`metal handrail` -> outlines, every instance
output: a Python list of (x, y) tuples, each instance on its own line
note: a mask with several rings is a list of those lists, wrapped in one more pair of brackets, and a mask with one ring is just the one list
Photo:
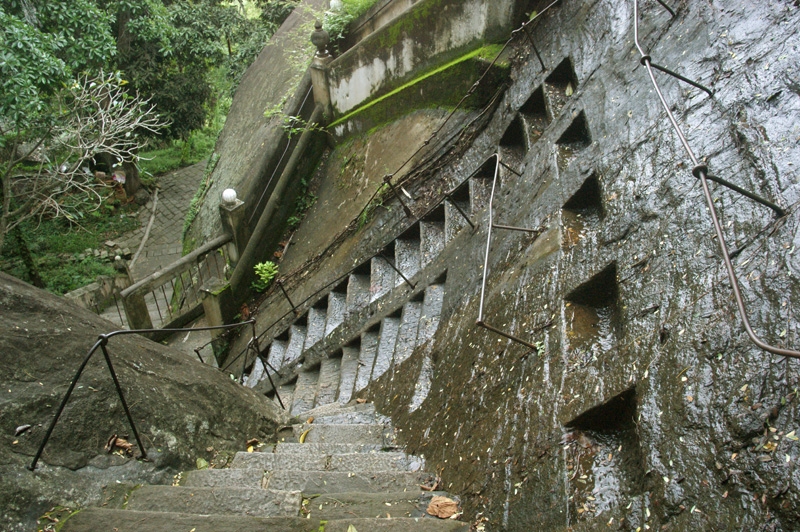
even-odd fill
[[(722, 228), (718, 218), (714, 202), (708, 184), (709, 178), (721, 183), (721, 180), (708, 175), (708, 167), (697, 159), (668, 104), (657, 82), (652, 69), (657, 67), (651, 63), (651, 58), (642, 48), (639, 41), (639, 19), (638, 0), (633, 0), (634, 32), (634, 43), (640, 54), (640, 63), (645, 66), (654, 88), (670, 122), (693, 165), (692, 174), (701, 181), (702, 188), (719, 246), (722, 253), (727, 275), (734, 295), (739, 313), (748, 336), (754, 344), (763, 350), (778, 355), (796, 358), (800, 358), (800, 351), (773, 346), (761, 340), (751, 327), (744, 301), (725, 240)], [(746, 196), (770, 207), (782, 216), (786, 212), (775, 205), (752, 194), (746, 194)], [(658, 69), (673, 74), (664, 68)], [(680, 76), (679, 79), (686, 80)], [(660, 3), (666, 8), (665, 4)], [(673, 11), (668, 10), (674, 15)]]
[(484, 312), (485, 292), (488, 273), (489, 256), (492, 239), (492, 229), (502, 229), (541, 234), (541, 230), (523, 228), (497, 224), (494, 223), (493, 203), (499, 171), (501, 165), (519, 176), (520, 174), (501, 162), (500, 153), (494, 153), (485, 160), (472, 175), (474, 175), (483, 168), (486, 163), (493, 158), (495, 159), (495, 166), (493, 174), (493, 179), (488, 209), (487, 244), (484, 259), (478, 314), (476, 325), (486, 329), (515, 342), (519, 343), (534, 350), (538, 350), (537, 346), (516, 336), (501, 330), (487, 323), (484, 318)]
[[(104, 334), (100, 334), (97, 341), (93, 345), (80, 365), (67, 390), (60, 404), (30, 465), (26, 466), (28, 470), (34, 471), (38, 462), (67, 403), (81, 375), (94, 354), (98, 349), (102, 350), (105, 361), (131, 428), (141, 453), (140, 458), (147, 458), (147, 454), (138, 432), (115, 371), (107, 348), (108, 342), (112, 337), (134, 334), (151, 333), (161, 331), (173, 333), (188, 331), (204, 331), (236, 328), (246, 324), (251, 324), (253, 337), (249, 345), (258, 350), (258, 340), (255, 327), (255, 319), (251, 319), (234, 324), (191, 328), (161, 329), (119, 330)], [(268, 370), (267, 375), (271, 382)]]

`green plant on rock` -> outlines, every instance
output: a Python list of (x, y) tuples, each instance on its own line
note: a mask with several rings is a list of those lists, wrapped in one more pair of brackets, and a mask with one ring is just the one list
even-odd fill
[(254, 267), (254, 271), (257, 277), (257, 279), (251, 285), (253, 289), (259, 292), (262, 292), (266, 290), (278, 273), (278, 267), (273, 261), (266, 261), (256, 264)]

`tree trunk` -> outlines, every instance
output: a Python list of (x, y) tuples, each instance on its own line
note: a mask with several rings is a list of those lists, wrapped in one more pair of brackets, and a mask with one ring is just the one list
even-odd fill
[(30, 283), (39, 288), (45, 288), (45, 284), (41, 277), (32, 255), (28, 244), (19, 226), (17, 226), (8, 234), (15, 242), (18, 254), (22, 261), (27, 272)]

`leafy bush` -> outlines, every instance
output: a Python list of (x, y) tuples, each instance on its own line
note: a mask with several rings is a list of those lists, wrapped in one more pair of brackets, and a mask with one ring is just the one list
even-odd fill
[(254, 271), (258, 278), (252, 284), (253, 289), (259, 292), (263, 292), (271, 283), (278, 273), (278, 268), (276, 264), (271, 261), (267, 261), (259, 263), (254, 266)]
[(338, 41), (346, 34), (349, 23), (364, 13), (375, 4), (378, 0), (342, 0), (342, 5), (338, 10), (326, 12), (323, 26), (330, 36), (332, 44)]

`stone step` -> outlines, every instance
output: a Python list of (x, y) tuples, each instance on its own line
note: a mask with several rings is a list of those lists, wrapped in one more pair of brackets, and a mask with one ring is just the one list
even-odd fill
[(349, 473), (362, 472), (393, 471), (407, 471), (414, 472), (422, 470), (424, 462), (421, 458), (413, 457), (401, 452), (350, 453), (344, 454), (279, 453), (263, 452), (238, 452), (231, 465), (231, 469), (254, 469), (262, 471), (282, 470), (305, 471), (336, 471)]
[(358, 370), (358, 364), (360, 345), (358, 347), (350, 346), (346, 346), (342, 348), (342, 353), (340, 375), (339, 392), (337, 398), (338, 404), (346, 404), (351, 400), (357, 374)]
[(395, 347), (401, 321), (400, 317), (394, 317), (388, 316), (381, 321), (380, 336), (376, 357), (371, 376), (369, 381), (374, 381), (385, 373), (392, 365)]
[(335, 402), (339, 390), (340, 372), (342, 360), (341, 357), (332, 357), (321, 360), (320, 369), (315, 407), (330, 404)]
[(271, 396), (276, 404), (280, 407), (280, 403), (281, 401), (288, 412), (290, 411), (293, 403), (294, 383), (289, 384), (279, 385), (277, 387), (277, 393), (280, 397), (280, 402), (279, 402), (277, 397), (273, 394)]
[(299, 515), (301, 500), (300, 491), (284, 491), (247, 488), (223, 487), (194, 487), (151, 485), (146, 485), (131, 492), (126, 508), (130, 510), (208, 514), (239, 515), (248, 515), (264, 517), (277, 516), (286, 516), (291, 517)]
[(416, 492), (424, 485), (432, 485), (433, 477), (430, 473), (416, 472), (399, 472), (395, 471), (363, 473), (345, 472), (303, 472), (287, 470), (277, 470), (265, 473), (263, 485), (275, 489), (299, 489), (307, 496), (313, 494), (351, 492), (364, 492), (368, 493), (389, 492)]
[(267, 378), (265, 373), (267, 368), (261, 358), (257, 357), (253, 364), (252, 368), (244, 383), (246, 387), (252, 388), (258, 384), (262, 379)]
[(347, 292), (333, 291), (328, 295), (327, 319), (325, 333), (326, 336), (330, 334), (344, 321), (347, 309)]
[(264, 471), (259, 469), (237, 469), (226, 468), (222, 469), (209, 469), (188, 471), (183, 473), (180, 485), (187, 487), (224, 487), (247, 488), (259, 489), (264, 487), (263, 483)]
[[(418, 224), (412, 227), (413, 232), (407, 232), (403, 237), (399, 238), (395, 241), (395, 264), (405, 277), (409, 279), (413, 277), (420, 269), (421, 265), (419, 230)], [(398, 275), (398, 280), (397, 284), (404, 282)]]
[(469, 180), (469, 184), (471, 203), (471, 213), (476, 214), (488, 207), (489, 202), (491, 195), (492, 179), (481, 177), (474, 177)]
[(319, 377), (319, 367), (313, 369), (301, 371), (298, 375), (293, 394), (293, 401), (291, 411), (293, 414), (309, 410), (313, 407), (315, 402)]
[[(351, 314), (358, 311), (368, 305), (370, 301), (370, 276), (368, 272), (366, 273), (354, 273), (350, 275), (347, 287), (346, 305), (347, 309), (347, 314)], [(367, 270), (369, 270), (369, 266), (367, 265)]]
[(331, 425), (314, 423), (313, 425), (292, 425), (294, 437), (299, 438), (304, 431), (310, 429), (304, 442), (311, 443), (342, 443), (365, 444), (376, 444), (384, 446), (392, 446), (394, 442), (391, 429), (387, 429), (382, 425), (351, 424)]
[(468, 198), (464, 201), (459, 201), (454, 197), (454, 202), (447, 201), (444, 203), (445, 207), (445, 237), (448, 242), (454, 238), (456, 234), (466, 227), (469, 227), (468, 223), (455, 206), (456, 205), (466, 214), (469, 216), (470, 210), (470, 203)]
[(303, 420), (313, 416), (318, 420), (328, 416), (338, 416), (344, 414), (356, 413), (365, 414), (370, 414), (375, 415), (376, 411), (373, 403), (356, 403), (348, 405), (343, 405), (333, 404), (320, 406), (302, 413)]
[(288, 344), (288, 340), (286, 340), (275, 338), (269, 347), (268, 352), (268, 361), (271, 366), (277, 369), (280, 369), (284, 359), (286, 350)]
[(397, 274), (388, 261), (393, 260), (393, 250), (389, 249), (383, 252), (385, 255), (374, 256), (371, 260), (370, 289), (370, 302), (375, 301), (391, 290), (396, 285)]
[(445, 244), (445, 229), (444, 218), (442, 214), (442, 220), (420, 221), (420, 238), (421, 260), (421, 265), (424, 266), (431, 262), (443, 251)]
[(281, 442), (275, 445), (273, 452), (276, 454), (281, 454), (286, 453), (291, 454), (295, 453), (320, 454), (339, 454), (362, 453), (379, 452), (383, 450), (383, 446), (376, 444), (361, 444), (339, 443), (307, 443)]
[(426, 289), (420, 317), (417, 344), (419, 345), (430, 339), (436, 331), (438, 327), (444, 296), (444, 284), (431, 284)]
[(308, 310), (307, 319), (307, 328), (306, 339), (304, 345), (303, 350), (307, 350), (321, 340), (325, 336), (325, 332), (327, 319), (327, 300), (323, 299), (319, 304), (325, 307), (313, 307)]
[(412, 301), (407, 302), (403, 308), (400, 325), (394, 350), (394, 365), (398, 365), (410, 357), (417, 344), (417, 337), (423, 301)]
[[(96, 508), (87, 508), (72, 515), (66, 520), (62, 522), (59, 531), (64, 532), (95, 532), (99, 531), (132, 532), (163, 532), (167, 531), (222, 532), (318, 532), (323, 525), (319, 519), (310, 519), (299, 517), (258, 517), (154, 512)], [(443, 520), (428, 518), (401, 518), (381, 519), (355, 518), (351, 517), (339, 520), (328, 520), (324, 525), (325, 532), (348, 532), (350, 526), (361, 532), (468, 532), (469, 528), (467, 524), (449, 519)]]
[(290, 336), (283, 361), (281, 366), (274, 366), (279, 369), (293, 363), (299, 359), (303, 351), (304, 347), (307, 330), (306, 325), (292, 324), (289, 329), (289, 336)]
[(426, 514), (425, 509), (428, 505), (423, 502), (420, 490), (415, 491), (382, 493), (354, 492), (339, 492), (332, 494), (322, 494), (311, 499), (308, 505), (303, 510), (310, 519), (328, 520), (333, 519), (346, 519), (350, 517), (367, 517), (378, 518), (401, 517), (422, 517)]
[(379, 333), (375, 331), (367, 331), (361, 335), (361, 350), (359, 358), (358, 369), (354, 391), (355, 392), (362, 390), (369, 384), (377, 352)]

